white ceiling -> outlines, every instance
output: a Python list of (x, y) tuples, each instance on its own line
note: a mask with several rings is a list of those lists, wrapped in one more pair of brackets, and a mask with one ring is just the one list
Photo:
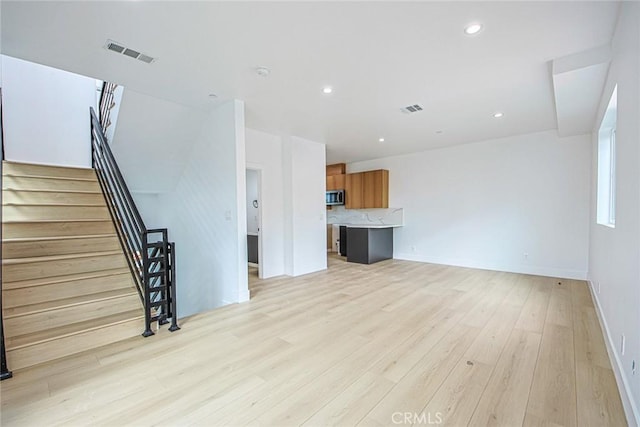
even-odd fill
[[(136, 91), (201, 109), (211, 108), (216, 101), (207, 96), (215, 92), (221, 100), (236, 98), (246, 101), (246, 126), (275, 133), (287, 133), (326, 143), (328, 161), (355, 161), (487, 139), (557, 128), (550, 61), (610, 43), (620, 7), (618, 2), (279, 2), (159, 2), (139, 1), (117, 2), (16, 2), (2, 1), (2, 53), (93, 77), (117, 82)], [(109, 38), (159, 59), (150, 65), (102, 49)], [(484, 30), (471, 38), (462, 29), (473, 20), (483, 23)], [(400, 112), (400, 108), (418, 102), (425, 110), (411, 115)], [(267, 66), (272, 72), (267, 78), (257, 76), (255, 66)], [(328, 96), (321, 92), (324, 85), (331, 85), (335, 91)], [(492, 118), (495, 111), (505, 112), (501, 119)]]

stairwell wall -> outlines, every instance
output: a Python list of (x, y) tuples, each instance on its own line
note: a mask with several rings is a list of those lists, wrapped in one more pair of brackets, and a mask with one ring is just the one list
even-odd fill
[(157, 195), (156, 215), (158, 224), (169, 229), (170, 239), (176, 242), (176, 253), (178, 316), (183, 317), (230, 303), (246, 301), (249, 297), (246, 267), (245, 155), (244, 150), (244, 102), (235, 100), (223, 104), (209, 113), (201, 130), (189, 153), (187, 162), (174, 190)]
[(64, 166), (91, 167), (91, 154), (89, 108), (96, 106), (96, 80), (83, 76), (3, 55), (1, 63), (3, 81), (4, 129), (6, 160)]

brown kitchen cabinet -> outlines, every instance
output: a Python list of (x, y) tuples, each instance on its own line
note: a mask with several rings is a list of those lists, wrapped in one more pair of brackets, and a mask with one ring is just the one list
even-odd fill
[(350, 209), (377, 208), (388, 208), (388, 200), (389, 170), (374, 170), (357, 173), (347, 174), (345, 178), (345, 208)]
[(335, 175), (327, 176), (326, 179), (326, 189), (327, 191), (336, 190), (344, 190), (345, 188), (345, 174), (338, 174), (340, 175)]
[(327, 165), (326, 168), (326, 176), (339, 175), (344, 175), (346, 172), (346, 164), (344, 163), (336, 163), (338, 164)]

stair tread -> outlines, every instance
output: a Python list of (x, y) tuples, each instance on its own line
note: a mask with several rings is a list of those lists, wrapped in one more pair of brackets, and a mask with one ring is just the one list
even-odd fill
[(2, 189), (5, 191), (28, 192), (36, 192), (59, 193), (72, 193), (95, 194), (100, 194), (103, 192), (99, 190), (78, 190), (68, 189), (62, 190), (40, 189), (31, 189), (19, 188), (7, 187)]
[(29, 174), (20, 174), (9, 172), (3, 172), (3, 177), (27, 178), (42, 179), (51, 179), (69, 181), (97, 182), (97, 178), (93, 177), (89, 178), (69, 177), (61, 176), (37, 175)]
[(102, 270), (93, 272), (70, 274), (72, 275), (55, 276), (11, 282), (3, 282), (3, 286), (5, 289), (18, 289), (37, 286), (41, 286), (74, 281), (119, 275), (131, 275), (130, 269), (126, 267), (122, 268)]
[(107, 206), (104, 202), (102, 203), (53, 203), (49, 202), (45, 203), (38, 203), (30, 202), (26, 203), (4, 202), (3, 200), (2, 206), (18, 206), (23, 207), (38, 206), (44, 206), (67, 207), (102, 207), (107, 208)]
[(60, 240), (86, 239), (84, 238), (100, 238), (117, 237), (117, 233), (110, 233), (108, 234), (80, 235), (64, 236), (31, 237), (9, 238), (1, 240), (3, 243), (26, 242), (51, 241)]
[(45, 219), (23, 220), (3, 220), (3, 223), (19, 224), (20, 223), (62, 223), (83, 222), (94, 222), (98, 221), (103, 222), (112, 222), (112, 219), (102, 219), (98, 218), (94, 219), (78, 218), (76, 219), (51, 219), (43, 220)]
[(85, 258), (98, 256), (115, 255), (120, 254), (124, 256), (121, 251), (115, 250), (117, 251), (103, 251), (83, 253), (48, 256), (27, 258), (21, 258), (3, 259), (2, 262), (3, 265), (10, 265), (26, 263), (37, 262), (54, 261), (71, 259), (80, 258)]
[(9, 319), (17, 317), (26, 316), (31, 314), (55, 310), (87, 303), (127, 297), (133, 296), (139, 298), (138, 294), (132, 284), (131, 288), (124, 288), (106, 291), (98, 293), (82, 295), (80, 296), (34, 304), (20, 306), (8, 309), (4, 308), (4, 318)]
[(19, 167), (23, 166), (28, 167), (53, 168), (51, 169), (66, 169), (74, 171), (93, 171), (93, 169), (91, 168), (76, 166), (51, 165), (35, 163), (24, 162), (20, 162), (9, 160), (4, 160), (1, 162), (5, 165), (11, 165)]
[(92, 330), (96, 330), (102, 328), (136, 319), (141, 319), (144, 317), (142, 308), (139, 310), (132, 310), (109, 316), (71, 324), (53, 329), (40, 331), (11, 338), (7, 338), (5, 343), (7, 351), (15, 350), (21, 348), (27, 347), (46, 342)]

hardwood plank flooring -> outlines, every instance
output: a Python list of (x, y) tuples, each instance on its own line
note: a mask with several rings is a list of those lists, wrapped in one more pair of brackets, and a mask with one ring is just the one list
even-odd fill
[(151, 338), (138, 337), (30, 368), (15, 371), (12, 379), (0, 383), (1, 419), (2, 426), (65, 425), (174, 425), (347, 426), (438, 425), (505, 426), (536, 425), (559, 426), (621, 426), (627, 424), (589, 290), (584, 282), (393, 260), (366, 266), (347, 263), (341, 257), (329, 256), (329, 270), (295, 278), (281, 277), (259, 281), (256, 268), (249, 268), (252, 301), (220, 308), (181, 320), (182, 331), (171, 334), (164, 328)]

